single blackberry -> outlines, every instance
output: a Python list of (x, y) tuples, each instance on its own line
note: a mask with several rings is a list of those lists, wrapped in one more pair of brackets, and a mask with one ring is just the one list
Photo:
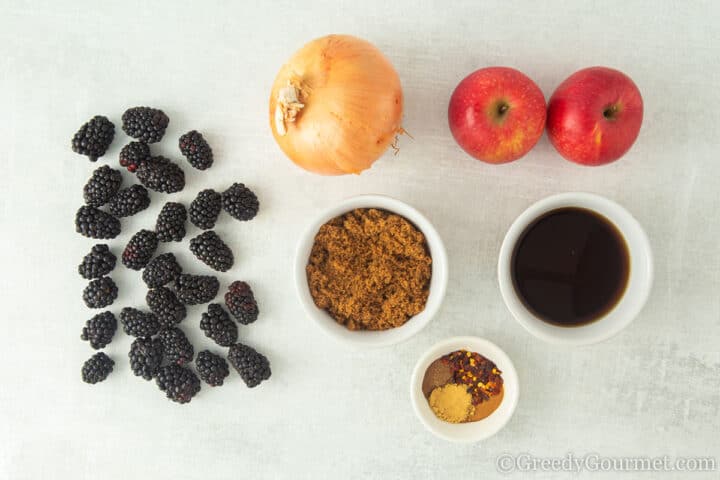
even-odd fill
[(193, 167), (199, 170), (205, 170), (213, 165), (213, 154), (212, 150), (207, 142), (201, 134), (195, 130), (193, 130), (179, 137), (179, 149)]
[(128, 355), (132, 372), (137, 376), (144, 378), (146, 380), (151, 380), (157, 373), (161, 365), (163, 357), (163, 352), (162, 345), (159, 339), (155, 338), (136, 338), (132, 343)]
[(229, 375), (229, 369), (228, 364), (225, 359), (207, 350), (205, 350), (198, 353), (195, 363), (200, 378), (210, 386), (222, 386), (225, 378)]
[(230, 317), (228, 313), (224, 310), (220, 304), (209, 304), (207, 312), (202, 314), (201, 318), (200, 327), (204, 332), (207, 337), (215, 341), (219, 346), (229, 346), (237, 342), (238, 336), (238, 329), (236, 324)]
[(122, 254), (122, 262), (128, 269), (139, 270), (145, 267), (149, 262), (158, 246), (158, 242), (156, 234), (151, 231), (143, 229), (132, 236)]
[(239, 323), (246, 325), (254, 322), (257, 318), (259, 313), (259, 309), (253, 293), (250, 287), (246, 282), (240, 281), (235, 281), (228, 286), (228, 291), (224, 297), (226, 306)]
[(175, 402), (182, 404), (190, 402), (193, 397), (200, 391), (201, 387), (200, 381), (197, 376), (192, 370), (176, 365), (168, 365), (159, 370), (156, 377), (156, 383), (160, 390), (166, 393), (167, 398)]
[(168, 193), (174, 193), (183, 190), (185, 183), (185, 178), (183, 170), (177, 165), (166, 158), (161, 156), (155, 156), (141, 163), (136, 172), (136, 176), (141, 183), (148, 188), (154, 191)]
[(111, 239), (116, 237), (121, 231), (119, 220), (111, 215), (94, 207), (86, 206), (81, 206), (76, 213), (75, 222), (76, 232), (81, 234), (86, 237), (97, 239)]
[(150, 198), (147, 190), (141, 185), (136, 184), (119, 191), (115, 197), (110, 200), (108, 208), (111, 214), (116, 217), (122, 217), (131, 216), (147, 208), (150, 204)]
[(230, 347), (228, 354), (228, 361), (237, 371), (247, 386), (252, 388), (258, 385), (264, 380), (270, 379), (271, 371), (269, 362), (266, 357), (249, 346), (239, 343)]
[(161, 330), (158, 336), (162, 344), (164, 357), (168, 362), (179, 365), (183, 365), (187, 363), (192, 362), (194, 354), (194, 348), (185, 335), (183, 331), (176, 327)]
[(113, 280), (109, 277), (103, 277), (90, 281), (83, 292), (83, 300), (88, 308), (103, 308), (112, 304), (118, 295), (118, 289)]
[(88, 156), (89, 160), (93, 162), (104, 155), (114, 138), (115, 126), (107, 117), (97, 115), (83, 125), (72, 138), (72, 150), (77, 153)]
[(225, 272), (231, 268), (234, 262), (233, 252), (230, 249), (214, 231), (210, 230), (203, 233), (190, 240), (189, 250), (200, 260), (214, 270), (222, 272)]
[(109, 249), (108, 244), (97, 244), (92, 247), (90, 252), (84, 256), (82, 262), (78, 266), (78, 272), (84, 279), (92, 279), (101, 277), (109, 273), (115, 268), (116, 262), (116, 257)]
[(125, 111), (122, 116), (122, 129), (130, 136), (144, 143), (155, 143), (161, 140), (169, 123), (169, 117), (161, 110), (148, 107), (134, 107)]
[(154, 288), (162, 286), (175, 280), (182, 272), (182, 268), (177, 262), (173, 253), (166, 253), (158, 256), (150, 261), (143, 271), (142, 276), (143, 280), (149, 288)]
[(122, 176), (120, 171), (113, 169), (106, 165), (103, 165), (95, 170), (90, 178), (83, 187), (83, 197), (86, 204), (93, 207), (98, 207), (103, 205), (110, 201), (118, 192), (122, 183)]
[(181, 274), (175, 282), (175, 287), (177, 295), (180, 301), (187, 305), (193, 305), (207, 303), (214, 299), (219, 289), (219, 282), (216, 277), (199, 275)]
[(117, 321), (114, 315), (109, 311), (105, 311), (94, 316), (88, 320), (82, 330), (81, 339), (85, 341), (89, 341), (91, 347), (96, 350), (103, 348), (111, 342), (117, 328)]
[(135, 337), (149, 337), (157, 334), (160, 329), (160, 323), (157, 317), (152, 313), (146, 312), (130, 307), (126, 307), (121, 310), (120, 317), (124, 332), (128, 335)]
[(87, 360), (84, 364), (81, 371), (82, 379), (85, 382), (91, 384), (95, 384), (106, 379), (113, 369), (114, 361), (103, 352), (98, 352)]
[(141, 163), (149, 159), (151, 155), (149, 146), (145, 143), (133, 141), (124, 146), (121, 150), (119, 156), (119, 161), (120, 165), (126, 168), (130, 172), (135, 172)]
[(213, 228), (220, 212), (222, 208), (222, 195), (211, 189), (201, 190), (191, 203), (189, 209), (189, 216), (192, 223), (199, 228), (204, 229), (208, 229)]
[(174, 202), (167, 202), (163, 207), (157, 218), (155, 229), (159, 242), (181, 241), (184, 237), (186, 232), (185, 227), (185, 222), (187, 218), (187, 212), (185, 208), (182, 204)]
[(165, 287), (150, 289), (146, 295), (146, 302), (148, 306), (158, 319), (162, 328), (168, 328), (173, 326), (182, 321), (186, 315), (186, 308), (184, 304), (180, 302), (173, 291)]
[(255, 217), (258, 212), (259, 206), (259, 201), (254, 193), (242, 183), (235, 183), (222, 193), (222, 201), (224, 210), (237, 220), (244, 221), (250, 220)]

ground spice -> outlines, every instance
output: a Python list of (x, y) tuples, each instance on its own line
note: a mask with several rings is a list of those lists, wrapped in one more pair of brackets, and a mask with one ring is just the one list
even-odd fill
[(444, 386), (436, 388), (431, 392), (429, 399), (429, 403), (436, 416), (442, 420), (452, 423), (461, 423), (466, 421), (474, 412), (474, 406), (472, 402), (472, 396), (463, 385), (453, 384), (448, 384)]
[(431, 257), (428, 251), (424, 235), (404, 217), (378, 209), (357, 209), (328, 221), (320, 228), (315, 238), (306, 270), (311, 296), (318, 307), (325, 310), (339, 323), (351, 330), (384, 330), (401, 326), (409, 319), (423, 310), (427, 301), (431, 276)]

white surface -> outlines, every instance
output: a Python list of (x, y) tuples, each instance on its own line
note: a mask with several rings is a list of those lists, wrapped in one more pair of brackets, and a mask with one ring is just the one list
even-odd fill
[[(604, 455), (720, 455), (720, 261), (718, 250), (720, 99), (719, 5), (714, 2), (522, 2), (337, 0), (299, 6), (294, 2), (115, 2), (107, 6), (87, 1), (4, 2), (0, 19), (0, 128), (2, 135), (0, 248), (3, 350), (0, 365), (0, 477), (9, 479), (250, 478), (495, 477), (495, 457), (504, 452), (552, 456), (595, 452)], [(81, 202), (81, 187), (95, 165), (69, 151), (70, 137), (83, 121), (100, 112), (117, 123), (124, 108), (142, 103), (162, 107), (172, 119), (165, 143), (153, 149), (180, 161), (174, 141), (189, 128), (204, 131), (216, 154), (216, 164), (206, 173), (185, 167), (189, 186), (177, 196), (152, 195), (152, 208), (124, 223), (123, 235), (111, 244), (116, 253), (136, 229), (151, 226), (163, 202), (170, 198), (188, 202), (200, 189), (242, 180), (256, 190), (262, 202), (261, 215), (245, 225), (224, 218), (217, 230), (231, 242), (238, 264), (222, 276), (222, 288), (238, 277), (251, 282), (262, 307), (258, 323), (240, 329), (243, 340), (269, 355), (273, 378), (255, 390), (247, 390), (235, 374), (220, 390), (204, 389), (189, 406), (169, 404), (153, 384), (131, 376), (125, 357), (131, 341), (120, 333), (107, 350), (118, 365), (104, 385), (81, 384), (79, 369), (92, 350), (77, 337), (90, 313), (81, 302), (82, 281), (74, 269), (93, 242), (74, 233), (73, 214)], [(538, 198), (562, 191), (591, 191), (622, 203), (645, 227), (656, 256), (656, 282), (647, 306), (629, 328), (607, 342), (584, 348), (551, 346), (526, 333), (502, 304), (495, 271), (500, 242), (513, 219)], [(413, 340), (387, 349), (355, 352), (325, 336), (304, 314), (294, 292), (292, 261), (297, 239), (315, 213), (352, 194), (387, 193), (424, 211), (443, 237), (448, 251), (450, 278), (442, 312)], [(454, 144), (446, 123), (447, 101), (456, 83), (474, 68), (490, 65), (515, 66), (538, 82), (546, 97), (570, 73), (592, 64), (617, 67), (635, 80), (645, 99), (645, 120), (636, 144), (623, 160), (604, 168), (583, 168), (562, 160), (544, 137), (526, 158), (502, 167), (473, 161)], [(355, 33), (375, 43), (394, 62), (403, 83), (406, 103), (404, 126), (414, 138), (403, 137), (399, 156), (388, 154), (364, 175), (325, 179), (301, 171), (283, 156), (270, 135), (267, 114), (268, 91), (280, 64), (307, 40), (331, 32)], [(413, 364), (432, 343), (453, 335), (477, 335), (494, 341), (515, 361), (523, 392), (514, 417), (503, 431), (484, 443), (459, 447), (435, 438), (416, 419), (406, 393)], [(114, 275), (122, 293), (112, 310), (142, 302), (144, 291), (139, 274), (120, 268)], [(202, 309), (194, 306), (185, 322), (197, 348), (210, 346), (197, 327)], [(186, 243), (171, 248), (189, 272), (206, 271), (188, 252)], [(102, 163), (115, 163), (125, 137), (120, 133)], [(667, 475), (658, 478), (713, 478), (712, 475)], [(556, 474), (539, 472), (530, 478), (557, 478)]]

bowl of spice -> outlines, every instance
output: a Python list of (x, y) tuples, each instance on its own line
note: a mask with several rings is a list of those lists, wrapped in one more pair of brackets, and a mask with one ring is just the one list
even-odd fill
[(416, 414), (426, 428), (439, 437), (449, 441), (474, 442), (487, 439), (502, 429), (513, 415), (519, 399), (519, 384), (517, 374), (511, 360), (499, 347), (485, 339), (474, 337), (455, 337), (440, 342), (428, 350), (416, 364), (411, 381), (411, 400)]
[(324, 331), (337, 339), (359, 346), (374, 347), (395, 344), (406, 340), (421, 330), (439, 310), (445, 294), (448, 276), (446, 251), (439, 235), (428, 219), (414, 208), (398, 200), (383, 195), (363, 195), (350, 198), (323, 212), (311, 223), (300, 240), (296, 253), (295, 278), (300, 301), (308, 315)]

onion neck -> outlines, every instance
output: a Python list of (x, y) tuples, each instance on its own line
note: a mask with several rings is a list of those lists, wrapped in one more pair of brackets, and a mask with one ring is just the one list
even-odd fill
[(300, 100), (302, 90), (297, 80), (292, 79), (288, 81), (287, 86), (280, 88), (277, 95), (274, 116), (275, 128), (278, 135), (283, 136), (287, 134), (287, 124), (295, 122), (299, 113), (305, 106)]

